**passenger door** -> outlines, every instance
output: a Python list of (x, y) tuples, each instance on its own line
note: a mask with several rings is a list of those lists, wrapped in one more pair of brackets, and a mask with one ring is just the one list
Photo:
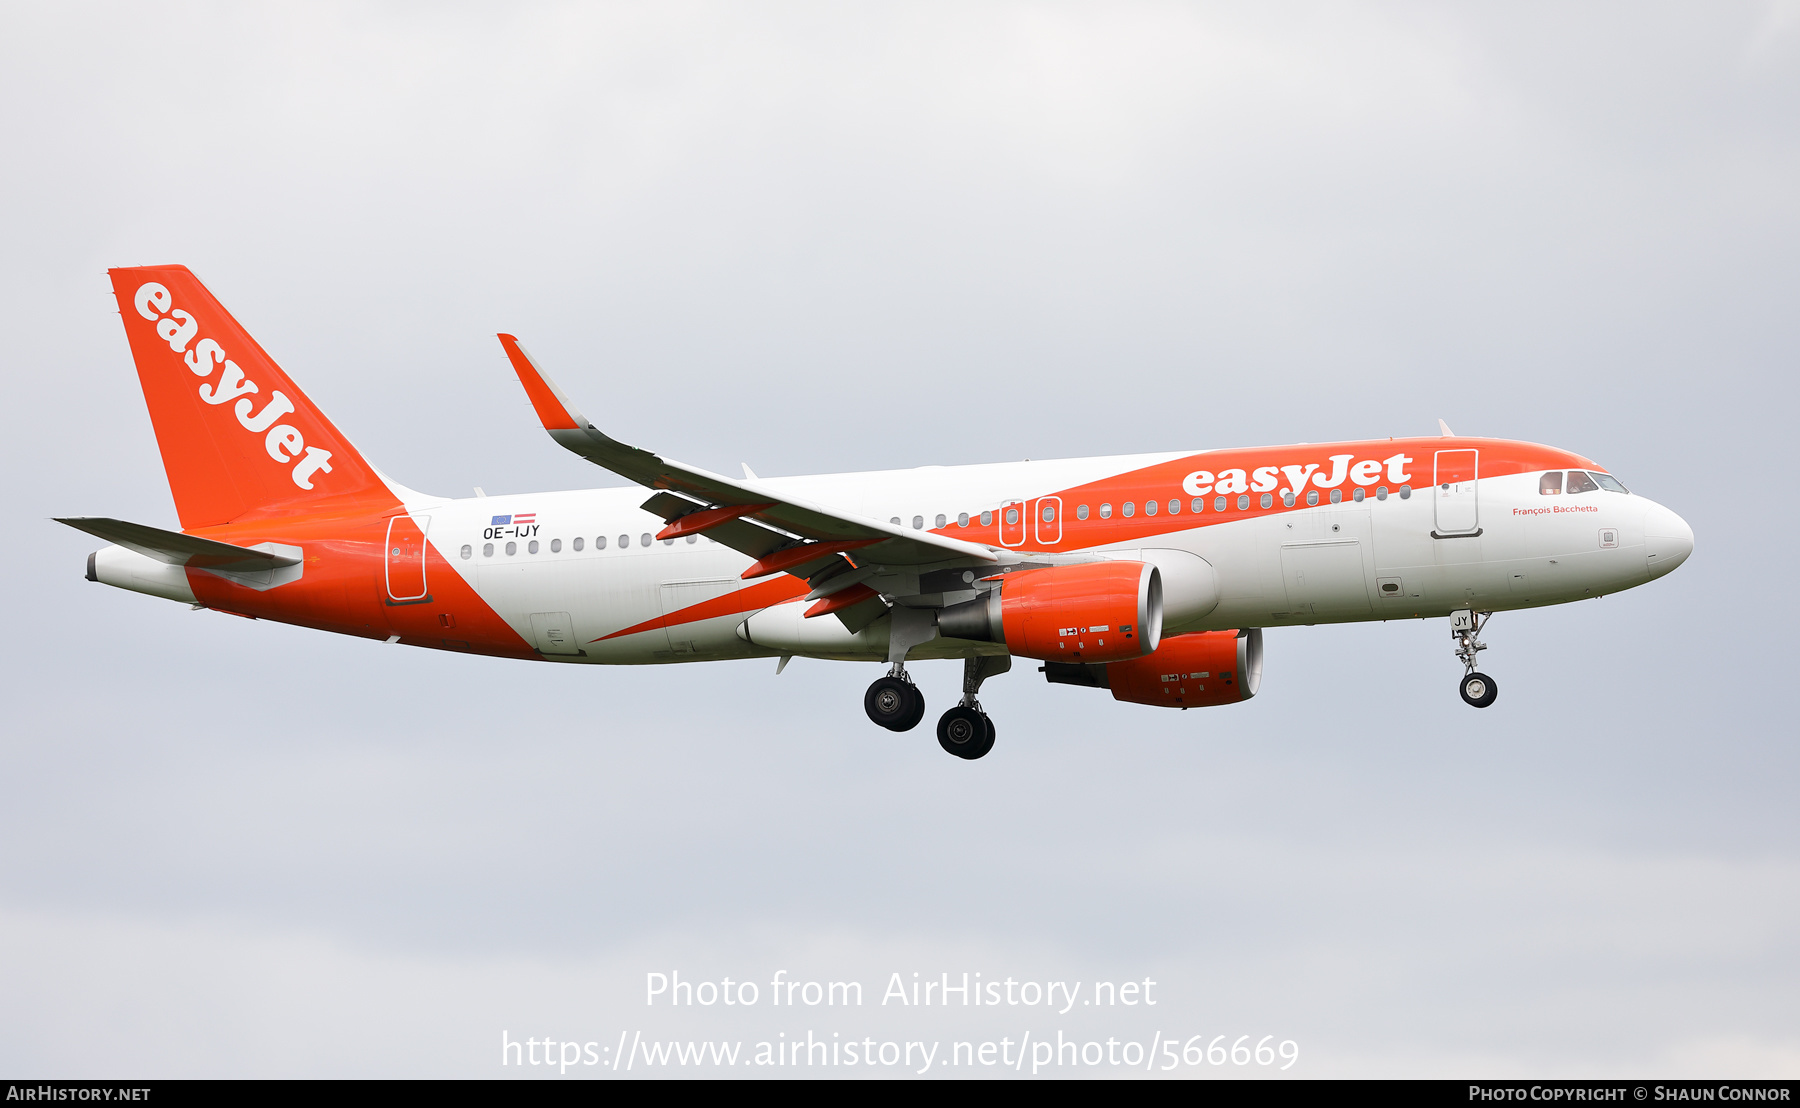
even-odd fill
[(1463, 535), (1479, 533), (1478, 504), (1478, 451), (1473, 449), (1457, 449), (1436, 451), (1433, 494), (1435, 511), (1435, 533), (1439, 535)]
[(386, 592), (389, 603), (417, 603), (429, 600), (426, 577), (426, 536), (430, 521), (429, 516), (395, 516), (388, 521), (384, 554)]

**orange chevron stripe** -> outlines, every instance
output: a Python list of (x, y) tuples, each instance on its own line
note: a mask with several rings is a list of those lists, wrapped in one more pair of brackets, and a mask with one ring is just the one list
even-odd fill
[(634, 625), (590, 641), (597, 642), (662, 628), (761, 609), (803, 596), (811, 588), (805, 580), (792, 577), (782, 577), (684, 608), (673, 613)]

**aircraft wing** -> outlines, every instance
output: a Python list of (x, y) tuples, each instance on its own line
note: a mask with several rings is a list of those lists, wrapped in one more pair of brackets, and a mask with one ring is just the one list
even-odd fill
[[(733, 479), (662, 457), (648, 450), (623, 444), (596, 429), (538, 367), (513, 336), (501, 333), (500, 340), (545, 429), (557, 443), (593, 463), (646, 487), (679, 495), (653, 497), (644, 506), (672, 523), (659, 537), (702, 530), (715, 539), (760, 560), (746, 576), (761, 567), (816, 578), (815, 568), (849, 551), (857, 562), (907, 567), (994, 564), (1002, 558), (989, 547), (923, 531), (912, 530), (817, 503), (776, 490), (759, 481)], [(694, 525), (682, 531), (682, 519), (690, 519)]]

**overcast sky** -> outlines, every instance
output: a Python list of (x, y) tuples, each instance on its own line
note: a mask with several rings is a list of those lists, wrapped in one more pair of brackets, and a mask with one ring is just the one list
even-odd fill
[[(1793, 701), (1795, 368), (1800, 345), (1800, 3), (1409, 5), (4, 5), (0, 55), (0, 446), (13, 525), (1, 557), (16, 590), (0, 665), (0, 1070), (19, 1076), (499, 1075), (500, 1034), (614, 1042), (621, 1032), (752, 1041), (807, 1034), (925, 1040), (1273, 1035), (1299, 1043), (1301, 1075), (1800, 1075), (1800, 764)], [(876, 667), (812, 661), (585, 670), (422, 652), (223, 616), (83, 582), (89, 540), (47, 517), (102, 514), (172, 528), (175, 517), (104, 269), (188, 264), (374, 462), (407, 485), (449, 496), (618, 484), (543, 436), (492, 334), (516, 332), (604, 430), (707, 468), (781, 474), (1432, 433), (1437, 424), (1584, 452), (1692, 523), (1697, 552), (1676, 574), (1628, 594), (1494, 619), (1483, 662), (1502, 690), (1492, 710), (1464, 707), (1444, 621), (1273, 630), (1260, 697), (1189, 714), (1118, 704), (1101, 691), (1049, 685), (1025, 662), (983, 690), (1000, 738), (979, 764), (944, 756), (928, 725), (958, 694), (954, 663), (919, 664), (927, 725), (897, 737), (866, 722), (859, 700)], [(1155, 1010), (905, 1010), (876, 1002), (891, 973), (1158, 983)], [(645, 973), (766, 981), (776, 972), (862, 982), (869, 1003), (845, 1012), (750, 1009), (646, 1009)]]

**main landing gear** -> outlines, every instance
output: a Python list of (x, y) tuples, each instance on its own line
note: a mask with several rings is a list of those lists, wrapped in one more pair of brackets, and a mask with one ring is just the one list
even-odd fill
[(995, 728), (991, 719), (976, 703), (960, 704), (947, 711), (940, 719), (937, 726), (937, 735), (940, 746), (947, 752), (968, 760), (981, 758), (992, 749), (995, 739)]
[(906, 673), (903, 663), (894, 663), (889, 674), (874, 682), (865, 693), (865, 710), (871, 721), (896, 732), (911, 730), (922, 720), (925, 710), (924, 696)]
[(1452, 613), (1451, 620), (1452, 637), (1458, 642), (1454, 653), (1465, 665), (1465, 675), (1460, 682), (1459, 691), (1463, 700), (1473, 707), (1484, 708), (1492, 705), (1497, 697), (1497, 683), (1489, 676), (1475, 670), (1478, 652), (1487, 649), (1487, 645), (1479, 641), (1478, 635), (1491, 618), (1492, 613), (1483, 614), (1466, 610)]
[(987, 754), (994, 746), (996, 730), (991, 719), (982, 708), (977, 696), (981, 685), (987, 678), (1009, 671), (1011, 663), (1010, 656), (965, 658), (962, 700), (941, 717), (937, 726), (937, 735), (940, 746), (947, 752), (967, 760), (979, 759)]
[[(964, 695), (961, 701), (942, 715), (936, 727), (939, 745), (946, 751), (965, 760), (980, 759), (993, 748), (996, 730), (993, 723), (981, 706), (976, 694), (984, 680), (1010, 670), (1010, 656), (965, 658)], [(907, 673), (902, 662), (892, 663), (889, 673), (872, 684), (865, 695), (865, 710), (872, 722), (896, 732), (910, 731), (922, 720), (925, 708), (923, 695)]]

